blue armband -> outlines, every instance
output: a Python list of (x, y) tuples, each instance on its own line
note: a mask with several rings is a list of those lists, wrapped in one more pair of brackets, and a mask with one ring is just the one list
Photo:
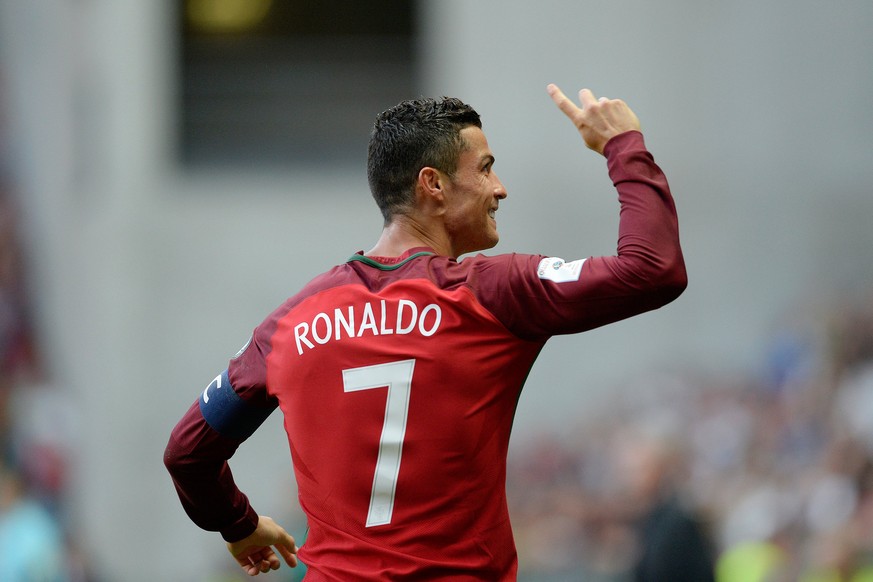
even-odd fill
[(236, 393), (231, 385), (227, 369), (211, 382), (203, 392), (199, 400), (199, 407), (202, 415), (210, 427), (222, 435), (235, 440), (242, 441), (251, 436), (273, 411), (275, 407), (266, 408), (249, 403)]

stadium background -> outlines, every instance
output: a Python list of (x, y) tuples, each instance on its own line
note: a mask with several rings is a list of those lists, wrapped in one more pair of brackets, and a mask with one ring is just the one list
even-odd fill
[[(834, 374), (832, 332), (865, 320), (873, 290), (873, 142), (872, 3), (859, 0), (824, 4), (810, 0), (710, 3), (683, 1), (602, 3), (447, 0), (417, 4), (412, 94), (455, 94), (479, 109), (509, 195), (498, 214), (502, 240), (494, 252), (531, 251), (572, 258), (613, 250), (617, 207), (600, 158), (590, 154), (544, 92), (550, 81), (573, 93), (582, 86), (629, 102), (643, 122), (648, 144), (667, 174), (677, 199), (691, 286), (678, 302), (661, 311), (576, 337), (554, 339), (539, 359), (520, 403), (512, 449), (523, 466), (535, 445), (573, 456), (579, 436), (621, 395), (661, 410), (672, 398), (716, 385), (747, 395), (751, 384), (778, 393), (799, 376), (804, 390), (824, 376), (837, 385), (851, 374)], [(173, 1), (0, 2), (0, 150), (6, 199), (4, 229), (15, 234), (22, 267), (19, 280), (38, 355), (35, 369), (7, 381), (12, 431), (55, 455), (61, 518), (88, 568), (109, 580), (211, 580), (223, 575), (226, 559), (218, 536), (201, 533), (185, 519), (160, 460), (170, 427), (269, 310), (316, 273), (376, 240), (381, 222), (365, 186), (363, 156), (241, 167), (226, 163), (185, 164), (179, 154), (179, 9)], [(260, 511), (297, 525), (289, 460), (276, 416), (240, 452), (233, 469)], [(529, 579), (569, 575), (545, 562)], [(333, 87), (318, 99), (346, 107)], [(341, 91), (363, 92), (369, 82), (357, 80)], [(865, 362), (863, 329), (854, 361)]]

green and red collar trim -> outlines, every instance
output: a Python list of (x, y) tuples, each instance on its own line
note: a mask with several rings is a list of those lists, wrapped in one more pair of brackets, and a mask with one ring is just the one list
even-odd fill
[(414, 259), (423, 256), (432, 256), (437, 254), (430, 249), (420, 247), (418, 248), (409, 250), (399, 257), (373, 257), (365, 256), (362, 251), (349, 258), (347, 262), (357, 261), (378, 269), (388, 271), (397, 269)]

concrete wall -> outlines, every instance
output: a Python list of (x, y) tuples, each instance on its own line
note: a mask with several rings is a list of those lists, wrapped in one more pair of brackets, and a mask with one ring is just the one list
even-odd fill
[[(604, 3), (441, 0), (424, 5), (424, 93), (456, 94), (478, 108), (509, 195), (498, 214), (502, 240), (495, 252), (542, 252), (570, 259), (613, 252), (618, 210), (602, 159), (590, 153), (544, 92), (547, 82), (557, 82), (570, 95), (582, 87), (628, 101), (641, 118), (650, 148), (667, 173), (677, 198), (691, 285), (680, 301), (661, 311), (580, 336), (552, 340), (530, 378), (519, 408), (516, 438), (583, 417), (587, 403), (641, 374), (670, 369), (747, 370), (758, 366), (772, 326), (807, 302), (873, 283), (873, 192), (873, 74), (873, 4), (860, 0), (829, 4), (804, 0), (704, 3), (681, 0)], [(169, 429), (265, 314), (314, 274), (374, 242), (381, 222), (368, 194), (362, 167), (339, 168), (330, 175), (303, 170), (264, 174), (184, 174), (171, 162), (173, 60), (171, 3), (95, 0), (0, 3), (0, 62), (13, 168), (19, 182), (43, 334), (55, 385), (69, 394), (77, 421), (73, 512), (82, 529), (82, 544), (110, 580), (199, 580), (225, 558), (219, 536), (200, 532), (184, 517), (160, 462)], [(287, 518), (294, 503), (290, 465), (278, 418), (274, 418), (243, 448), (232, 466), (261, 512)]]

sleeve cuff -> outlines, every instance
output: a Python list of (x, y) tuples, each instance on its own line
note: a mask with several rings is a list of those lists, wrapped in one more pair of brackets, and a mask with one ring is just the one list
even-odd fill
[(220, 534), (225, 541), (230, 543), (238, 541), (250, 535), (256, 530), (259, 519), (258, 515), (253, 508), (249, 507), (245, 515), (241, 518), (229, 526), (220, 530)]
[(609, 158), (615, 153), (632, 148), (637, 144), (645, 148), (642, 132), (635, 130), (629, 130), (613, 137), (605, 144), (603, 152), (605, 157)]

